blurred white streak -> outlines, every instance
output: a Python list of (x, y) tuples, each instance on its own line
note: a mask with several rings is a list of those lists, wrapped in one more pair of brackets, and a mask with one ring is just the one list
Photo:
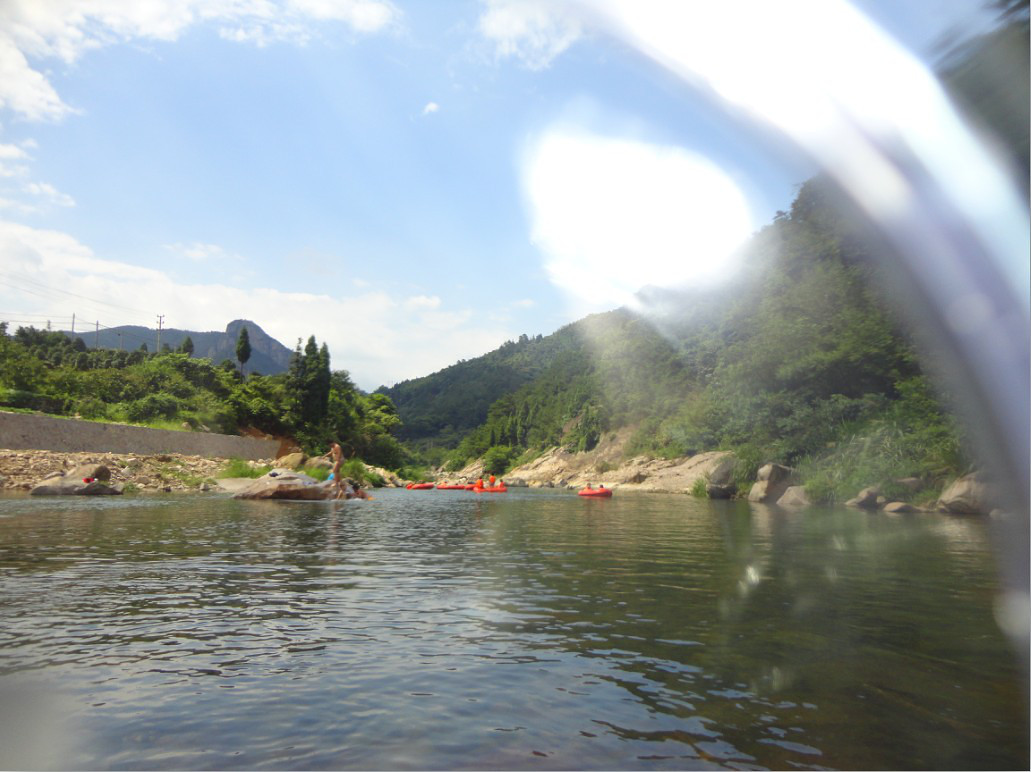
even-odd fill
[[(1028, 593), (1028, 497), (1031, 490), (1031, 342), (1029, 217), (1022, 198), (1001, 164), (962, 120), (932, 72), (845, 0), (741, 0), (731, 3), (678, 2), (674, 0), (607, 1), (576, 4), (594, 23), (719, 100), (741, 111), (743, 118), (777, 129), (804, 149), (866, 213), (890, 246), (884, 261), (896, 286), (895, 300), (939, 361), (949, 363), (945, 375), (979, 441), (979, 450), (1005, 497), (1005, 506), (1020, 516), (1004, 520), (1006, 550), (999, 556), (1008, 586)], [(1026, 664), (1028, 633), (1026, 616), (1014, 637)], [(978, 313), (955, 318), (971, 307)]]

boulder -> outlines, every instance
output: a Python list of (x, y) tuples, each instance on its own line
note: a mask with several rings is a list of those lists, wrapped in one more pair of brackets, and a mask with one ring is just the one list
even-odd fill
[(789, 467), (774, 463), (767, 463), (758, 470), (756, 481), (767, 481), (775, 484), (787, 480), (793, 476), (794, 470)]
[(73, 478), (69, 476), (51, 477), (31, 489), (30, 495), (37, 496), (84, 495), (122, 495), (121, 486), (112, 487), (103, 482), (95, 480), (85, 484), (81, 478)]
[(877, 500), (880, 495), (880, 490), (876, 487), (868, 487), (861, 490), (856, 498), (851, 499), (845, 502), (845, 506), (867, 509), (873, 509), (877, 508)]
[(101, 464), (83, 464), (74, 466), (62, 473), (57, 473), (49, 476), (31, 488), (30, 495), (42, 496), (53, 495), (122, 495), (121, 486), (112, 487), (107, 484), (111, 477), (110, 468)]
[(292, 470), (302, 467), (307, 460), (307, 456), (303, 453), (299, 452), (295, 452), (286, 455), (276, 460), (276, 466)]
[(804, 508), (810, 506), (811, 502), (808, 498), (805, 492), (804, 486), (796, 486), (789, 486), (776, 502), (777, 506), (788, 508)]
[[(308, 459), (306, 463), (302, 462), (302, 466), (307, 466), (311, 468), (317, 468), (331, 470), (333, 466), (333, 461), (326, 457), (317, 457), (319, 458)], [(280, 464), (280, 465), (284, 466), (286, 465)]]
[(107, 466), (100, 464), (83, 464), (71, 468), (64, 472), (64, 477), (71, 478), (99, 480), (105, 482), (110, 480), (111, 476), (110, 470)]
[(728, 455), (718, 460), (707, 475), (707, 482), (715, 486), (723, 487), (732, 486), (733, 480), (733, 475), (737, 465), (737, 458), (732, 455)]
[(883, 507), (883, 511), (888, 514), (911, 513), (919, 511), (916, 507), (906, 502), (893, 501), (888, 503)]
[(778, 464), (769, 463), (760, 468), (757, 475), (757, 481), (752, 487), (748, 496), (748, 501), (762, 503), (777, 502), (794, 480), (794, 469)]
[(982, 473), (976, 472), (959, 478), (945, 489), (937, 501), (936, 507), (939, 511), (957, 514), (989, 514), (995, 506), (990, 488), (987, 484)]
[(278, 468), (257, 479), (234, 494), (233, 499), (277, 499), (300, 500), (324, 500), (336, 495), (332, 481), (320, 482), (307, 475), (283, 468)]
[(736, 487), (733, 483), (727, 484), (717, 484), (710, 482), (706, 484), (706, 493), (709, 499), (727, 499), (732, 498), (736, 491)]

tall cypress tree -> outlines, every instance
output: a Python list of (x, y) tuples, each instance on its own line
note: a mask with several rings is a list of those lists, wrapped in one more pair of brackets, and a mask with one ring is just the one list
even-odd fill
[(244, 366), (251, 356), (251, 346), (249, 340), (249, 335), (246, 326), (241, 327), (236, 346), (236, 354), (241, 366), (241, 374), (245, 374)]

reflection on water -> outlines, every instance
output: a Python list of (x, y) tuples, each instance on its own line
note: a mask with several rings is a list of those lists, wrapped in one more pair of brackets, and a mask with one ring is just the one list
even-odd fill
[(0, 767), (133, 768), (1015, 768), (1028, 766), (1026, 708), (1015, 663), (991, 616), (996, 580), (982, 522), (927, 516), (897, 518), (838, 510), (797, 514), (671, 495), (629, 495), (589, 502), (568, 494), (514, 491), (487, 501), (463, 492), (379, 491), (374, 502), (318, 503), (241, 502), (220, 498), (81, 501), (0, 498)]

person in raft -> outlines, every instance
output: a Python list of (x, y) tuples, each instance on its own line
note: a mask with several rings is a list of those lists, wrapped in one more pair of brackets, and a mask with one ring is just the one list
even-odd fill
[(491, 487), (495, 487), (496, 479), (495, 477), (492, 473), (489, 477), (489, 484)]
[(484, 482), (482, 477), (480, 477), (475, 484), (474, 488), (480, 489), (484, 488)]

